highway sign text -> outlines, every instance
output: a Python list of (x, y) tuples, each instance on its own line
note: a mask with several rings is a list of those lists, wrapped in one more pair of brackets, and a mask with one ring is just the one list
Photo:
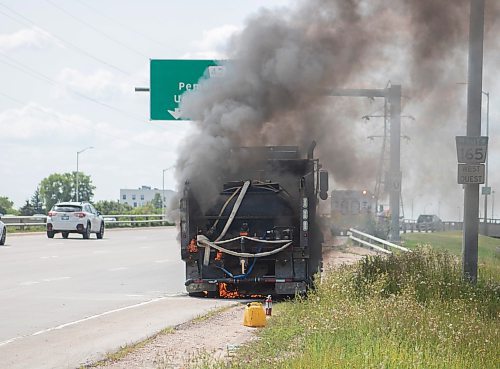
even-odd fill
[(476, 164), (485, 163), (487, 155), (488, 141), (488, 136), (479, 136), (475, 137), (465, 136), (456, 136), (457, 157), (459, 163), (465, 163)]
[(485, 181), (485, 164), (458, 164), (458, 184), (483, 184)]
[(197, 90), (200, 78), (223, 75), (223, 67), (219, 65), (216, 60), (150, 60), (150, 120), (177, 120), (181, 118), (181, 113), (179, 106), (183, 94), (188, 91)]

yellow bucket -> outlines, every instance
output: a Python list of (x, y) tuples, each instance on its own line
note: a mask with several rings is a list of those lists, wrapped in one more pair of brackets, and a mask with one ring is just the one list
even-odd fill
[(266, 324), (266, 319), (265, 312), (261, 303), (257, 302), (250, 302), (245, 308), (243, 323), (244, 326), (253, 327), (264, 327)]

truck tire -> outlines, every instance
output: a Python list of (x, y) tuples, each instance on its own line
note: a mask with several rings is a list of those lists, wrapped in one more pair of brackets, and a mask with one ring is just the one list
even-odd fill
[(54, 231), (47, 231), (47, 237), (51, 239), (54, 238), (54, 233), (55, 235)]
[(62, 232), (62, 237), (65, 239), (67, 239), (69, 235), (69, 232)]

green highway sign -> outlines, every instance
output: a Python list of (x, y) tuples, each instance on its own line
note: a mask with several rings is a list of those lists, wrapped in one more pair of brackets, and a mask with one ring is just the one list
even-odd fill
[(179, 120), (181, 116), (179, 105), (183, 93), (197, 89), (200, 78), (206, 78), (218, 75), (222, 72), (223, 68), (216, 60), (150, 60), (150, 120)]

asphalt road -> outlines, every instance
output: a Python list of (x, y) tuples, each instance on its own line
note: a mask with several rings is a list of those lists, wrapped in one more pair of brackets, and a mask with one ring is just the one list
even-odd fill
[(59, 234), (52, 240), (41, 234), (8, 235), (6, 246), (0, 246), (0, 368), (74, 368), (83, 363), (96, 360), (125, 344), (144, 338), (168, 326), (179, 324), (229, 302), (217, 300), (188, 298), (184, 293), (184, 271), (176, 238), (177, 230), (173, 227), (128, 230), (107, 230), (103, 239), (83, 240), (80, 235), (72, 235), (65, 241)]

